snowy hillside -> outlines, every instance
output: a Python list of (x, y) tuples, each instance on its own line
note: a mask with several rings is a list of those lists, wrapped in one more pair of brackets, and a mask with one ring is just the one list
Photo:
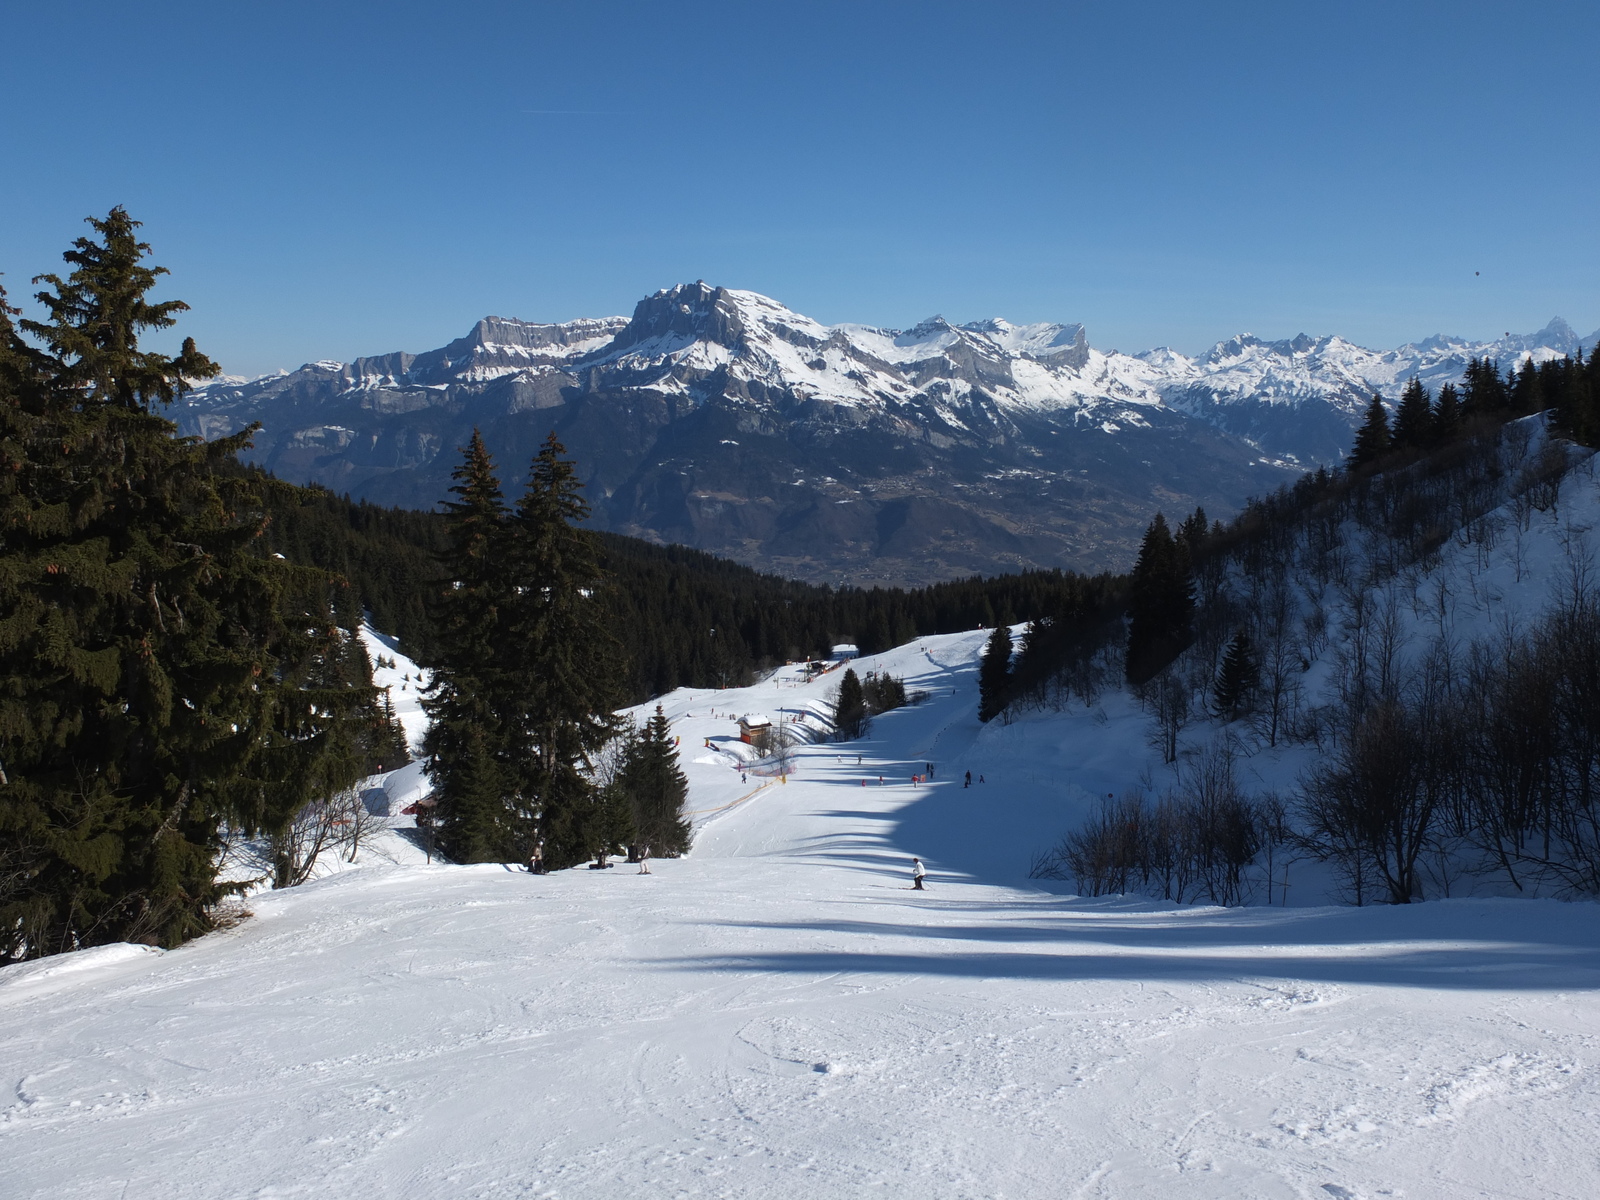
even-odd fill
[[(975, 718), (976, 662), (987, 631), (926, 638), (853, 665), (902, 676), (921, 702), (880, 716), (860, 742), (801, 744), (785, 782), (736, 737), (739, 715), (816, 731), (839, 669), (814, 680), (789, 667), (748, 689), (677, 692), (663, 698), (690, 781), (696, 848), (681, 860), (538, 877), (500, 866), (375, 865), (253, 900), (253, 918), (169, 954), (118, 946), (0, 969), (0, 1140), (8, 1197), (388, 1197), (805, 1196), (1338, 1198), (1585, 1197), (1600, 1189), (1594, 1138), (1600, 939), (1594, 904), (1478, 897), (1399, 907), (1326, 907), (1327, 873), (1294, 865), (1287, 906), (1181, 907), (1131, 896), (1080, 900), (1027, 879), (1034, 855), (1111, 792), (1166, 778), (1147, 714), (1124, 694), (981, 727)], [(1422, 643), (1441, 587), (1461, 600), (1452, 617), (1462, 637), (1546, 605), (1562, 572), (1595, 550), (1600, 487), (1581, 469), (1552, 511), (1503, 512), (1500, 538), (1448, 547), (1423, 575), (1392, 587), (1407, 637)], [(1249, 746), (1252, 784), (1283, 785), (1310, 753)], [(1183, 735), (1195, 750), (1225, 730), (1200, 720)], [(912, 854), (932, 871), (926, 893), (908, 887)], [(1309, 690), (1330, 683), (1325, 665), (1309, 672)]]
[(369, 659), (373, 664), (373, 684), (384, 692), (388, 704), (405, 731), (407, 744), (413, 755), (420, 755), (428, 720), (421, 706), (422, 693), (430, 681), (430, 674), (402, 652), (398, 640), (380, 632), (367, 623), (361, 628), (361, 636)]

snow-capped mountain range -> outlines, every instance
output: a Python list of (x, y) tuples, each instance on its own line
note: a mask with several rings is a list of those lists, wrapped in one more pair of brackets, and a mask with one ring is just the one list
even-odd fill
[(578, 459), (600, 525), (660, 540), (683, 542), (812, 579), (922, 579), (1029, 565), (1120, 566), (1151, 511), (1203, 505), (1220, 514), (1301, 467), (1337, 459), (1374, 391), (1393, 401), (1413, 374), (1432, 387), (1460, 376), (1470, 357), (1554, 358), (1593, 346), (1558, 318), (1536, 334), (1479, 343), (1441, 336), (1380, 353), (1333, 336), (1268, 342), (1246, 333), (1193, 358), (1165, 348), (1134, 355), (1091, 347), (1082, 324), (1015, 325), (998, 318), (956, 325), (936, 316), (908, 330), (821, 324), (756, 293), (692, 283), (642, 299), (633, 315), (543, 325), (490, 316), (441, 350), (308, 364), (293, 373), (210, 382), (186, 397), (177, 415), (185, 431), (212, 437), (261, 421), (254, 457), (287, 478), (319, 482), (385, 503), (427, 507), (444, 497), (457, 448), (477, 425), (500, 457), (510, 490), (534, 445), (553, 427)]

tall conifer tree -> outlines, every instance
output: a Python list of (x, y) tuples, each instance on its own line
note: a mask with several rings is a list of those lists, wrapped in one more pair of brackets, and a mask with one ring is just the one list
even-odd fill
[[(32, 956), (120, 939), (172, 945), (209, 927), (213, 906), (228, 890), (215, 876), (220, 827), (224, 820), (247, 832), (281, 829), (303, 797), (280, 779), (273, 752), (281, 731), (293, 725), (297, 765), (316, 759), (318, 786), (346, 787), (352, 777), (328, 747), (370, 692), (310, 699), (302, 688), (322, 649), (306, 628), (325, 629), (328, 576), (313, 571), (314, 583), (261, 552), (261, 498), (251, 481), (219, 472), (254, 431), (208, 443), (182, 438), (156, 409), (217, 369), (187, 339), (176, 357), (140, 349), (142, 332), (170, 327), (185, 304), (147, 299), (163, 270), (144, 263), (150, 247), (136, 239), (137, 223), (118, 207), (64, 256), (74, 269), (67, 277), (40, 276), (46, 321), (21, 323), (45, 348), (22, 347), (8, 321), (0, 332), (0, 375), (7, 431), (0, 491), (5, 553), (0, 588), (0, 844), (25, 848), (21, 883), (0, 899), (0, 953)], [(321, 597), (308, 608), (292, 592), (297, 580)]]
[(1004, 624), (996, 624), (981, 657), (979, 667), (979, 697), (978, 716), (980, 721), (987, 723), (1002, 712), (1008, 699), (1013, 644), (1010, 629)]
[(573, 464), (552, 431), (533, 460), (528, 486), (516, 509), (508, 558), (514, 581), (504, 655), (518, 682), (518, 750), (513, 767), (519, 799), (533, 818), (548, 861), (556, 865), (581, 860), (589, 852), (582, 833), (582, 813), (594, 802), (587, 772), (590, 757), (615, 733), (613, 710), (620, 698), (620, 646), (609, 628), (599, 594), (605, 583), (593, 534), (580, 526), (589, 514)]
[(1581, 444), (1593, 445), (1597, 430), (1595, 425), (1593, 377), (1596, 373), (1596, 354), (1600, 352), (1600, 345), (1597, 345), (1586, 368), (1581, 353), (1562, 367), (1558, 381), (1554, 381), (1546, 400), (1554, 409), (1555, 426)]
[(652, 717), (630, 747), (622, 775), (624, 787), (631, 803), (633, 835), (649, 856), (674, 856), (687, 852), (690, 842), (690, 826), (684, 811), (687, 794), (687, 781), (680, 768), (669, 724), (659, 703)]
[(1390, 451), (1391, 437), (1387, 413), (1381, 397), (1375, 394), (1368, 407), (1363, 424), (1357, 431), (1349, 461), (1351, 467), (1364, 467), (1374, 462)]
[(1128, 599), (1129, 627), (1126, 664), (1127, 677), (1134, 683), (1145, 683), (1187, 646), (1191, 638), (1194, 603), (1187, 554), (1172, 536), (1163, 514), (1158, 513), (1145, 533), (1129, 584)]
[(515, 689), (515, 672), (507, 661), (509, 622), (505, 609), (509, 596), (507, 509), (492, 460), (478, 430), (474, 430), (450, 490), (458, 499), (445, 503), (450, 540), (440, 562), (445, 576), (432, 603), (436, 645), (430, 689), (422, 704), (431, 719), (425, 746), (430, 757), (429, 772), (434, 784), (440, 844), (447, 855), (459, 862), (521, 859), (521, 837), (506, 809), (516, 738), (513, 713), (507, 711), (506, 696)]
[(1405, 386), (1396, 414), (1393, 430), (1392, 443), (1397, 449), (1422, 450), (1431, 440), (1433, 429), (1433, 410), (1428, 394), (1418, 378), (1413, 377)]
[(849, 740), (862, 736), (867, 718), (866, 702), (862, 683), (853, 668), (847, 668), (841, 682), (834, 717), (834, 728), (836, 736), (843, 740)]
[(1500, 374), (1497, 361), (1485, 358), (1472, 358), (1465, 369), (1463, 379), (1462, 409), (1465, 416), (1474, 417), (1501, 414), (1509, 405), (1509, 398), (1505, 383)]
[(1530, 357), (1523, 364), (1520, 370), (1514, 373), (1508, 401), (1511, 412), (1516, 415), (1527, 415), (1542, 411), (1546, 404), (1540, 373)]
[(1233, 720), (1247, 705), (1260, 684), (1260, 668), (1253, 644), (1246, 630), (1241, 627), (1231, 639), (1227, 647), (1213, 687), (1213, 702), (1217, 715), (1226, 720)]
[(1446, 383), (1441, 388), (1434, 407), (1432, 431), (1433, 440), (1438, 444), (1446, 444), (1452, 441), (1460, 434), (1462, 423), (1462, 415), (1458, 391), (1454, 384)]
[(1569, 430), (1575, 438), (1586, 445), (1593, 446), (1600, 442), (1600, 342), (1591, 348), (1587, 368), (1572, 372), (1571, 385), (1563, 403)]
[(1183, 551), (1191, 565), (1197, 561), (1202, 553), (1210, 533), (1207, 516), (1203, 508), (1197, 506), (1193, 513), (1181, 523), (1175, 535), (1175, 540)]

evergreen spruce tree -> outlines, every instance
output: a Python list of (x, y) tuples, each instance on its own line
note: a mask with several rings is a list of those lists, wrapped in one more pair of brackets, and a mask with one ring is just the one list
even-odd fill
[(841, 740), (851, 740), (861, 736), (865, 730), (867, 718), (866, 703), (861, 682), (853, 668), (847, 668), (841, 682), (833, 722), (836, 737)]
[[(45, 688), (56, 682), (61, 667), (32, 661), (29, 648), (51, 615), (41, 575), (49, 564), (30, 561), (18, 540), (33, 528), (36, 516), (49, 522), (54, 499), (35, 490), (46, 478), (35, 458), (48, 444), (51, 384), (46, 358), (20, 339), (12, 318), (18, 314), (0, 287), (0, 548), (0, 721), (0, 882), (0, 963), (60, 941), (58, 907), (72, 877), (51, 869), (73, 831), (53, 815), (49, 785), (27, 787), (22, 773), (43, 763), (50, 751), (39, 743), (51, 737), (52, 714), (29, 712)], [(85, 822), (85, 850), (101, 832), (99, 814)], [(52, 640), (64, 647), (66, 630), (58, 622)], [(115, 665), (101, 661), (100, 670), (108, 679)], [(58, 509), (54, 522), (59, 526), (68, 515)], [(78, 663), (80, 671), (95, 665), (95, 659)]]
[(1192, 635), (1194, 600), (1186, 553), (1173, 538), (1163, 515), (1158, 513), (1145, 533), (1129, 583), (1128, 596), (1129, 631), (1127, 645), (1126, 670), (1129, 681), (1136, 684), (1146, 682), (1188, 645)]
[(515, 689), (514, 676), (505, 660), (509, 622), (502, 611), (511, 590), (507, 570), (507, 511), (492, 460), (476, 428), (455, 473), (451, 492), (459, 499), (445, 503), (449, 542), (439, 561), (446, 577), (432, 600), (434, 633), (433, 678), (422, 705), (431, 720), (425, 744), (435, 793), (439, 844), (446, 855), (458, 862), (521, 860), (522, 837), (507, 814), (506, 796), (515, 738), (512, 714), (506, 711), (504, 697)]
[(1559, 367), (1546, 390), (1546, 400), (1553, 410), (1553, 423), (1556, 428), (1580, 444), (1591, 445), (1595, 434), (1593, 390), (1591, 382), (1594, 364), (1593, 352), (1586, 368), (1581, 351), (1574, 359), (1564, 360)]
[(1393, 429), (1392, 444), (1396, 449), (1420, 450), (1426, 447), (1432, 439), (1434, 424), (1432, 406), (1427, 392), (1415, 375), (1406, 385), (1397, 410)]
[(514, 796), (520, 818), (531, 821), (525, 835), (544, 841), (546, 860), (557, 866), (579, 861), (590, 853), (582, 832), (583, 814), (595, 802), (587, 773), (589, 758), (615, 734), (613, 710), (620, 697), (620, 646), (610, 630), (602, 593), (605, 583), (593, 534), (579, 526), (589, 515), (573, 465), (552, 431), (534, 459), (527, 489), (516, 509), (507, 561), (514, 581), (503, 656), (516, 681), (516, 750), (513, 764)]
[(1458, 392), (1454, 384), (1446, 383), (1441, 388), (1434, 406), (1432, 428), (1432, 439), (1437, 444), (1448, 444), (1460, 434), (1462, 423), (1462, 414)]
[(1582, 369), (1572, 371), (1569, 386), (1562, 407), (1567, 430), (1580, 443), (1590, 446), (1600, 445), (1600, 343), (1591, 349), (1588, 365)]
[[(277, 777), (278, 732), (295, 727), (297, 764), (324, 754), (371, 693), (308, 700), (300, 685), (319, 660), (318, 636), (329, 577), (313, 571), (322, 600), (308, 609), (294, 587), (308, 582), (260, 550), (261, 497), (251, 481), (222, 470), (254, 430), (208, 444), (184, 438), (155, 410), (216, 369), (187, 339), (177, 357), (140, 349), (142, 331), (170, 327), (185, 304), (147, 299), (163, 269), (149, 266), (133, 220), (118, 207), (64, 256), (74, 269), (66, 278), (46, 274), (38, 298), (49, 320), (21, 324), (44, 348), (23, 346), (7, 317), (0, 329), (0, 384), (6, 429), (0, 499), (4, 551), (0, 574), (0, 842), (26, 859), (0, 901), (0, 954), (34, 956), (121, 939), (173, 945), (210, 927), (213, 907), (230, 890), (215, 877), (221, 825), (256, 833), (283, 827), (301, 799)], [(338, 762), (326, 759), (313, 775), (329, 788), (350, 782)]]
[(1260, 682), (1259, 663), (1251, 640), (1245, 628), (1240, 628), (1229, 641), (1213, 689), (1213, 703), (1216, 714), (1226, 720), (1233, 720), (1247, 707)]
[(1388, 453), (1391, 445), (1390, 429), (1386, 410), (1380, 396), (1375, 395), (1368, 407), (1363, 424), (1357, 431), (1348, 465), (1354, 469), (1372, 464)]
[(141, 331), (172, 326), (182, 303), (150, 304), (145, 296), (162, 272), (143, 263), (149, 248), (135, 239), (136, 224), (121, 209), (91, 223), (101, 240), (81, 237), (64, 257), (76, 268), (67, 278), (40, 276), (50, 289), (37, 295), (51, 319), (22, 325), (43, 344), (28, 436), (12, 446), (6, 551), (3, 719), (8, 786), (0, 814), (0, 840), (17, 835), (39, 852), (28, 870), (34, 925), (12, 949), (33, 955), (120, 939), (174, 943), (206, 926), (206, 908), (219, 897), (211, 869), (221, 771), (244, 757), (237, 737), (218, 738), (207, 721), (253, 716), (240, 672), (253, 656), (205, 662), (223, 615), (206, 577), (240, 548), (210, 488), (205, 454), (172, 439), (173, 427), (151, 410), (215, 369), (188, 341), (177, 359), (138, 350)]
[(1508, 400), (1511, 413), (1519, 416), (1542, 412), (1546, 405), (1539, 371), (1530, 357), (1518, 371), (1514, 372)]
[(411, 763), (410, 747), (405, 729), (394, 709), (391, 696), (385, 691), (380, 698), (376, 717), (378, 732), (375, 738), (372, 759), (373, 773), (389, 772)]
[(1193, 564), (1199, 559), (1209, 536), (1208, 520), (1203, 507), (1197, 507), (1195, 511), (1181, 523), (1174, 539), (1182, 549), (1189, 563)]
[(1469, 418), (1502, 414), (1509, 408), (1509, 395), (1495, 360), (1472, 358), (1465, 369), (1463, 379), (1462, 408), (1464, 416)]
[(360, 705), (365, 724), (353, 733), (362, 756), (360, 776), (396, 769), (410, 761), (403, 728), (395, 716), (387, 694), (380, 697), (373, 681), (373, 663), (362, 640), (365, 613), (358, 590), (348, 578), (336, 577), (331, 583), (333, 629), (336, 635), (329, 649), (336, 658), (336, 665), (329, 674), (341, 690), (372, 698), (374, 703)]
[(889, 711), (906, 705), (908, 701), (903, 679), (891, 675), (887, 672), (877, 672), (863, 684), (863, 696), (869, 716)]
[(690, 826), (684, 812), (687, 795), (687, 781), (680, 768), (669, 725), (661, 706), (657, 705), (653, 716), (632, 744), (622, 773), (623, 785), (630, 800), (633, 835), (648, 856), (677, 856), (689, 850)]
[(444, 787), (436, 790), (435, 816), (440, 847), (455, 861), (464, 863), (520, 860), (517, 831), (511, 830), (505, 801), (510, 788), (504, 756), (497, 754), (489, 728), (467, 730), (457, 760), (450, 764)]
[(997, 624), (982, 654), (979, 667), (979, 694), (978, 717), (981, 722), (988, 722), (1002, 712), (1008, 700), (1013, 643), (1009, 628), (1003, 624)]

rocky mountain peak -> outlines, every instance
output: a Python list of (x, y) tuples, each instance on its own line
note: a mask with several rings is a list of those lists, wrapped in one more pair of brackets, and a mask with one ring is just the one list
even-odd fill
[(1560, 353), (1573, 354), (1580, 352), (1582, 341), (1567, 321), (1559, 316), (1555, 316), (1549, 321), (1544, 328), (1536, 333), (1515, 339), (1528, 344), (1517, 348), (1531, 350), (1536, 348), (1547, 347)]
[(1056, 367), (1065, 367), (1075, 370), (1080, 369), (1088, 362), (1089, 348), (1085, 327), (1080, 323), (1039, 323), (1018, 325), (997, 317), (965, 324), (959, 327), (963, 331), (981, 336), (992, 346), (1005, 354), (1034, 359)]
[(698, 341), (709, 342), (735, 350), (742, 344), (746, 323), (732, 290), (696, 282), (661, 290), (641, 300), (626, 325), (601, 352), (606, 357), (649, 350), (658, 353), (669, 353)]
[(1250, 333), (1242, 333), (1217, 344), (1200, 360), (1208, 364), (1218, 364), (1244, 356), (1247, 351), (1263, 344), (1261, 339)]
[(927, 340), (944, 333), (954, 333), (956, 328), (941, 315), (936, 314), (918, 323), (906, 332), (906, 338), (913, 340)]

